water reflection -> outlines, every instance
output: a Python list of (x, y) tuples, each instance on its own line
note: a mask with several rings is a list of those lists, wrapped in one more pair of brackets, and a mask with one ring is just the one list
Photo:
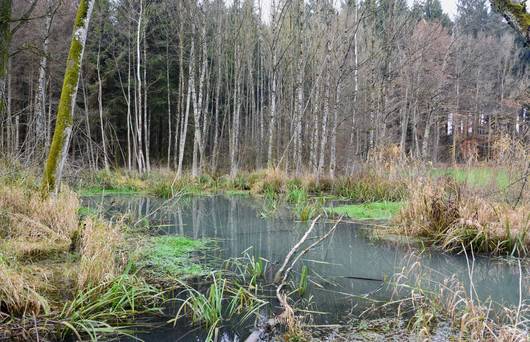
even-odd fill
[[(158, 227), (157, 234), (181, 234), (196, 238), (216, 238), (220, 245), (219, 252), (221, 258), (240, 257), (242, 253), (252, 247), (251, 252), (256, 257), (262, 257), (273, 263), (281, 263), (289, 250), (301, 237), (309, 223), (294, 222), (288, 215), (265, 219), (259, 216), (260, 202), (247, 197), (228, 197), (220, 196), (187, 198), (179, 201), (165, 201), (148, 197), (126, 196), (104, 196), (84, 198), (85, 205), (102, 209), (109, 216), (130, 212), (133, 222), (148, 221), (150, 225)], [(355, 305), (354, 313), (364, 310), (371, 302), (364, 302), (355, 297), (370, 293), (370, 298), (383, 301), (389, 298), (390, 292), (381, 280), (387, 279), (407, 265), (412, 249), (406, 245), (371, 239), (370, 230), (365, 226), (349, 223), (341, 223), (331, 237), (306, 255), (302, 260), (311, 270), (311, 281), (318, 284), (310, 287), (316, 309), (330, 313), (321, 319), (327, 323), (337, 322)], [(517, 264), (498, 259), (478, 257), (474, 266), (473, 279), (479, 299), (491, 298), (497, 302), (509, 305), (517, 305), (519, 300), (519, 270)], [(469, 284), (468, 267), (465, 257), (444, 254), (433, 251), (421, 254), (420, 259), (423, 266), (430, 271), (430, 277), (438, 281), (454, 273), (465, 285)], [(523, 267), (523, 288), (522, 298), (526, 301), (530, 296), (529, 267)], [(330, 227), (322, 222), (316, 229), (321, 233)]]

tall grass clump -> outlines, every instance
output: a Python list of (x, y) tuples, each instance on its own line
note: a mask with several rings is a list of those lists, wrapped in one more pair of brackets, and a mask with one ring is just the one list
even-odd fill
[(436, 182), (426, 180), (413, 187), (407, 204), (396, 217), (396, 223), (401, 231), (409, 235), (421, 237), (431, 243), (451, 251), (461, 251), (462, 247), (468, 250), (486, 253), (522, 256), (527, 254), (530, 247), (530, 206), (526, 202), (514, 207), (506, 203), (494, 201), (490, 198), (482, 198), (469, 192), (459, 184), (449, 180), (440, 180)]
[(13, 267), (9, 265), (7, 261), (0, 255), (0, 312), (7, 312), (14, 315), (18, 315), (31, 314), (36, 315), (49, 312), (49, 305), (46, 299), (37, 292), (34, 285)]
[(181, 300), (180, 307), (174, 319), (170, 321), (176, 324), (177, 320), (183, 317), (189, 317), (193, 325), (201, 325), (208, 329), (207, 341), (213, 341), (218, 329), (224, 321), (237, 317), (240, 322), (244, 322), (253, 315), (258, 313), (258, 311), (266, 302), (261, 301), (254, 295), (241, 286), (234, 286), (226, 279), (212, 273), (212, 282), (208, 290), (204, 293), (191, 287), (187, 286), (184, 291), (186, 299)]
[(123, 242), (123, 238), (119, 228), (96, 217), (87, 217), (82, 224), (82, 229), (80, 245), (80, 258), (77, 283), (78, 288), (81, 289), (110, 281), (116, 276), (119, 271), (118, 249)]
[(131, 193), (143, 191), (146, 187), (145, 181), (140, 174), (130, 171), (118, 169), (114, 170), (99, 170), (101, 171), (83, 173), (79, 175), (79, 180), (78, 185), (81, 189), (81, 192), (88, 195), (104, 192), (121, 193)]
[(41, 196), (35, 194), (34, 189), (26, 186), (16, 185), (0, 185), (0, 239), (0, 250), (21, 260), (30, 260), (48, 257), (68, 251), (72, 237), (78, 226), (78, 218), (77, 214), (79, 203), (76, 194), (66, 188), (56, 197), (41, 198)]
[(80, 339), (81, 333), (89, 336), (91, 340), (97, 340), (101, 334), (128, 334), (121, 326), (122, 322), (126, 326), (130, 325), (130, 319), (136, 315), (160, 312), (159, 305), (164, 298), (164, 292), (153, 287), (137, 276), (125, 272), (120, 275), (97, 284), (91, 283), (77, 293), (73, 299), (64, 305), (56, 320), (63, 326), (62, 333), (63, 337), (70, 334), (74, 334)]

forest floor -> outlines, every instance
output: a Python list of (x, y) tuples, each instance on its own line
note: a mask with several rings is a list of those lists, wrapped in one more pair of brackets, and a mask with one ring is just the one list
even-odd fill
[[(188, 291), (190, 301), (188, 311), (198, 323), (218, 320), (215, 309), (199, 312), (193, 310), (218, 299), (205, 296), (186, 286), (186, 279), (208, 278), (216, 284), (228, 280), (211, 278), (212, 270), (201, 262), (201, 256), (211, 245), (210, 241), (189, 239), (182, 237), (152, 237), (141, 227), (134, 227), (126, 218), (107, 220), (79, 205), (79, 197), (98, 194), (139, 193), (166, 198), (177, 196), (216, 194), (259, 196), (266, 203), (263, 215), (270, 215), (281, 204), (289, 207), (295, 219), (305, 221), (326, 213), (333, 217), (344, 215), (357, 220), (388, 220), (392, 232), (420, 238), (426, 242), (454, 252), (469, 248), (481, 253), (526, 256), (530, 246), (529, 226), (530, 214), (527, 170), (483, 165), (470, 168), (384, 168), (377, 171), (369, 168), (350, 177), (340, 177), (333, 180), (311, 176), (290, 177), (277, 170), (265, 170), (242, 174), (232, 179), (224, 176), (177, 177), (168, 170), (154, 170), (148, 176), (122, 170), (81, 173), (68, 180), (74, 190), (66, 188), (56, 198), (35, 196), (39, 191), (37, 177), (17, 167), (4, 167), (0, 179), (0, 278), (0, 338), (22, 337), (28, 339), (86, 333), (93, 338), (104, 333), (127, 333), (128, 317), (160, 312), (167, 293), (178, 288)], [(236, 299), (253, 311), (259, 307), (260, 301), (248, 290), (256, 284), (240, 285), (226, 287), (226, 293), (215, 292), (234, 300), (234, 313), (242, 310)], [(244, 273), (252, 274), (259, 271), (259, 262), (247, 260)], [(348, 203), (327, 207), (329, 200)]]

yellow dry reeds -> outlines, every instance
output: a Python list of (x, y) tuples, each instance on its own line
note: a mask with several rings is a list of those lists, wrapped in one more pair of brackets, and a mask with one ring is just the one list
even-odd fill
[(22, 315), (25, 314), (34, 314), (36, 315), (42, 312), (47, 312), (49, 308), (47, 301), (41, 296), (37, 292), (30, 282), (25, 279), (21, 274), (0, 259), (0, 307), (12, 314)]
[(465, 249), (495, 254), (526, 255), (530, 248), (530, 205), (526, 202), (512, 208), (508, 203), (497, 202), (490, 198), (482, 198), (463, 190), (461, 186), (447, 180), (441, 180), (437, 182), (425, 180), (410, 187), (410, 194), (408, 203), (396, 217), (396, 222), (401, 231), (409, 235), (422, 237), (448, 250), (461, 250), (463, 245)]
[(67, 189), (63, 191), (56, 197), (43, 198), (37, 193), (21, 187), (9, 185), (0, 186), (0, 236), (4, 236), (12, 238), (24, 238), (30, 240), (36, 240), (69, 241), (72, 233), (77, 229), (78, 221), (77, 211), (79, 207), (79, 202), (76, 194)]
[(83, 222), (80, 252), (81, 256), (77, 284), (78, 288), (81, 289), (91, 286), (96, 286), (101, 283), (111, 281), (118, 272), (118, 263), (116, 259), (116, 254), (118, 247), (122, 241), (122, 236), (118, 227), (97, 218), (87, 217)]

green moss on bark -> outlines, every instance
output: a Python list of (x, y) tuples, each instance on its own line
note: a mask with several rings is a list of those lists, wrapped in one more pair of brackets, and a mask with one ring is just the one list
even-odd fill
[(493, 8), (498, 12), (503, 15), (512, 27), (513, 27), (526, 38), (527, 42), (530, 43), (530, 13), (527, 11), (525, 3), (517, 3), (510, 0), (490, 0)]
[(74, 26), (72, 39), (68, 57), (61, 95), (57, 112), (55, 129), (46, 165), (44, 171), (42, 188), (45, 193), (54, 190), (57, 168), (64, 144), (67, 143), (66, 139), (73, 122), (73, 107), (78, 86), (79, 74), (86, 36), (86, 32), (94, 0), (81, 0), (78, 9)]

